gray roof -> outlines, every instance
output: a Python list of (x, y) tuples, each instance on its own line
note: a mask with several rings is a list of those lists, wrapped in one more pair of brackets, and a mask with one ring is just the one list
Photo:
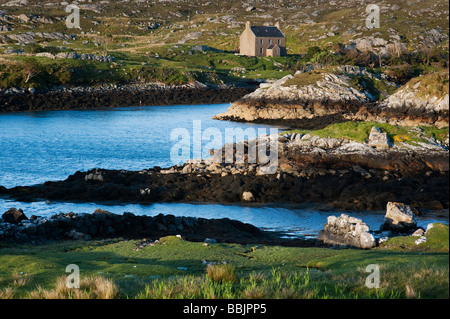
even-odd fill
[(257, 37), (279, 37), (284, 38), (284, 34), (276, 27), (255, 26), (254, 26), (251, 26), (251, 30), (255, 35)]

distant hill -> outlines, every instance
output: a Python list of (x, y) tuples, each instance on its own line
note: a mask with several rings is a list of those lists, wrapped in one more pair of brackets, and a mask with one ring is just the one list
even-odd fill
[[(80, 29), (67, 29), (66, 22), (68, 1), (52, 0), (0, 0), (0, 73), (0, 88), (19, 86), (28, 87), (60, 85), (159, 81), (170, 84), (184, 84), (194, 80), (207, 84), (221, 85), (254, 79), (260, 80), (279, 79), (311, 64), (322, 67), (329, 65), (356, 65), (379, 69), (401, 85), (417, 75), (448, 67), (449, 19), (448, 1), (440, 0), (406, 1), (394, 0), (377, 2), (380, 9), (380, 28), (368, 29), (365, 22), (367, 15), (366, 8), (370, 1), (281, 0), (270, 2), (259, 0), (248, 2), (233, 0), (220, 2), (200, 0), (179, 1), (175, 0), (142, 0), (118, 1), (106, 0), (78, 1), (80, 12)], [(247, 20), (254, 25), (273, 25), (278, 21), (287, 39), (287, 58), (254, 59), (234, 56), (239, 49), (239, 37)], [(16, 70), (24, 70), (24, 61), (38, 53), (71, 53), (74, 57), (89, 53), (101, 57), (99, 61), (76, 62), (59, 59), (49, 76), (28, 78)], [(38, 60), (42, 68), (48, 71), (50, 55), (42, 54)], [(114, 62), (108, 64), (110, 55)]]
[[(397, 40), (403, 43), (409, 48), (418, 48), (425, 44), (448, 40), (449, 20), (448, 1), (440, 0), (407, 1), (393, 0), (376, 2), (380, 8), (380, 28), (369, 30), (365, 27), (366, 7), (371, 1), (285, 0), (271, 2), (259, 0), (248, 2), (233, 0), (219, 2), (200, 0), (178, 1), (121, 1), (94, 0), (90, 1), (78, 1), (81, 12), (81, 30), (70, 30), (86, 39), (96, 36), (97, 32), (132, 38), (136, 41), (142, 40), (141, 36), (147, 38), (141, 43), (135, 43), (137, 47), (144, 47), (148, 44), (162, 44), (182, 42), (195, 43), (199, 40), (205, 44), (225, 50), (238, 50), (238, 35), (243, 29), (247, 20), (252, 21), (253, 25), (273, 25), (277, 20), (288, 38), (288, 54), (298, 53), (311, 45), (324, 45), (337, 42), (348, 43), (361, 38), (372, 36), (389, 41)], [(0, 22), (4, 29), (9, 28), (14, 32), (31, 31), (59, 32), (66, 31), (64, 20), (67, 15), (64, 4), (71, 1), (49, 0), (45, 1), (29, 0), (0, 0), (0, 7), (3, 12)], [(133, 39), (126, 38), (123, 42), (128, 43)]]

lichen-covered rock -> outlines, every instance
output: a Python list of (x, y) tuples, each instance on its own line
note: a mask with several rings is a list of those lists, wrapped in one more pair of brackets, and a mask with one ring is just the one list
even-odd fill
[(392, 142), (389, 137), (387, 133), (381, 131), (381, 129), (377, 127), (373, 127), (371, 130), (369, 137), (368, 144), (369, 146), (374, 147), (378, 149), (387, 149), (393, 146)]
[(407, 83), (388, 98), (380, 104), (380, 108), (384, 111), (398, 110), (398, 112), (408, 112), (411, 124), (417, 124), (417, 118), (424, 114), (432, 114), (435, 118), (434, 124), (439, 127), (444, 127), (449, 125), (449, 97), (448, 88), (449, 70), (442, 71), (414, 78)]
[[(441, 71), (424, 76), (414, 78), (400, 89), (395, 83), (388, 81), (386, 75), (376, 75), (362, 68), (353, 66), (340, 66), (332, 70), (314, 70), (293, 75), (288, 75), (272, 83), (263, 84), (255, 91), (245, 96), (231, 105), (227, 111), (216, 115), (213, 119), (253, 122), (261, 122), (298, 125), (303, 128), (313, 128), (327, 125), (334, 122), (341, 122), (345, 120), (385, 122), (390, 124), (410, 126), (419, 125), (435, 125), (439, 127), (448, 126), (449, 103), (448, 84), (448, 70)], [(367, 83), (382, 83), (383, 89), (366, 90)], [(393, 90), (398, 90), (392, 95)]]
[(327, 222), (324, 226), (323, 230), (319, 231), (318, 239), (327, 244), (338, 245), (344, 245), (367, 249), (372, 248), (376, 246), (376, 241), (373, 235), (369, 231), (369, 227), (360, 219), (343, 214), (339, 217), (331, 216), (327, 217)]
[(416, 228), (417, 228), (417, 224), (415, 214), (411, 208), (411, 207), (402, 203), (392, 202), (388, 202), (387, 205), (385, 218), (382, 226), (382, 230), (390, 230), (396, 232), (408, 232)]
[(264, 85), (255, 91), (245, 96), (240, 100), (232, 104), (226, 112), (216, 115), (213, 119), (231, 119), (244, 121), (271, 120), (277, 119), (286, 120), (292, 120), (302, 118), (311, 119), (317, 116), (344, 114), (353, 107), (356, 112), (363, 104), (375, 101), (368, 92), (358, 90), (350, 81), (350, 76), (372, 76), (362, 68), (350, 66), (340, 66), (333, 72), (318, 73), (311, 76), (311, 83), (303, 85), (296, 84), (295, 77), (305, 75), (288, 75), (270, 85)]

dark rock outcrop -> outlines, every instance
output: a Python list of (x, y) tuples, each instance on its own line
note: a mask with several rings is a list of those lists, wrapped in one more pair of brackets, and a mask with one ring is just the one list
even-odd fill
[[(448, 207), (448, 190), (449, 182), (448, 173), (435, 172), (425, 175), (403, 175), (399, 172), (350, 166), (335, 168), (305, 166), (307, 167), (296, 167), (294, 172), (283, 171), (270, 175), (259, 175), (254, 171), (245, 170), (247, 174), (238, 173), (236, 169), (231, 173), (199, 172), (194, 168), (191, 173), (182, 174), (182, 168), (173, 169), (170, 174), (152, 169), (139, 172), (107, 170), (95, 170), (87, 172), (78, 172), (63, 181), (49, 182), (34, 186), (20, 186), (9, 189), (1, 189), (0, 194), (21, 201), (55, 200), (61, 201), (107, 202), (140, 203), (169, 202), (206, 202), (229, 203), (244, 202), (242, 195), (245, 191), (253, 194), (252, 201), (256, 203), (290, 202), (297, 203), (324, 203), (342, 209), (384, 210), (388, 201), (398, 201), (407, 202), (418, 208), (443, 209)], [(103, 181), (85, 178), (90, 174), (101, 174)]]
[(21, 209), (11, 208), (2, 215), (3, 220), (8, 223), (13, 224), (17, 224), (22, 221), (28, 219)]
[(8, 90), (0, 91), (0, 112), (8, 112), (38, 110), (77, 109), (134, 106), (167, 105), (188, 104), (186, 105), (203, 104), (212, 104), (232, 102), (253, 91), (255, 87), (252, 83), (240, 86), (212, 87), (198, 87), (197, 85), (169, 86), (153, 84), (133, 85), (106, 85), (94, 88), (90, 87), (63, 88), (51, 90), (46, 90), (31, 92), (24, 90)]
[(18, 223), (0, 222), (0, 240), (19, 242), (44, 242), (50, 240), (63, 240), (67, 239), (84, 240), (110, 238), (140, 239), (145, 238), (154, 240), (164, 236), (175, 235), (180, 235), (187, 240), (203, 242), (207, 238), (214, 238), (216, 242), (249, 243), (260, 243), (305, 246), (313, 246), (317, 243), (313, 240), (291, 239), (283, 239), (278, 234), (264, 231), (252, 225), (226, 218), (220, 219), (208, 219), (192, 217), (177, 217), (173, 215), (140, 216), (127, 212), (122, 215), (117, 215), (98, 208), (93, 214), (60, 213), (49, 218), (36, 217), (32, 219), (22, 220)]

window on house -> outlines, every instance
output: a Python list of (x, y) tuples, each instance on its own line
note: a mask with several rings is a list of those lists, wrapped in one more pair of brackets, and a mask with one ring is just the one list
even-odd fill
[(281, 41), (282, 40), (278, 39), (278, 45), (281, 45)]
[(260, 48), (260, 53), (263, 54), (263, 48)]
[(272, 43), (272, 40), (270, 38), (269, 40), (269, 45), (273, 44)]
[(263, 39), (261, 39), (260, 42), (261, 45), (263, 45)]

